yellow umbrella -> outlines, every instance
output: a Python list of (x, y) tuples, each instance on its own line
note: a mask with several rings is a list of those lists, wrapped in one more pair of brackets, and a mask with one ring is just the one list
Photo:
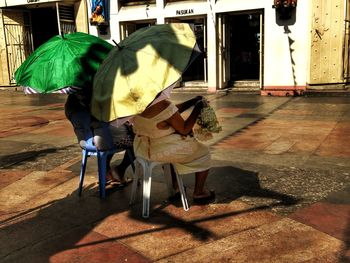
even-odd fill
[(94, 116), (98, 119), (107, 122), (141, 113), (156, 97), (160, 92), (175, 84), (179, 79), (190, 63), (197, 56), (195, 35), (189, 24), (183, 23), (174, 23), (170, 24), (158, 25), (138, 30), (122, 41), (117, 46), (113, 48), (99, 68), (94, 78), (91, 111)]

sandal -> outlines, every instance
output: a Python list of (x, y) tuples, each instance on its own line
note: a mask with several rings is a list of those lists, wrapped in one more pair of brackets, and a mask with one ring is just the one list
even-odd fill
[(113, 177), (113, 174), (111, 170), (107, 172), (106, 177), (106, 186), (109, 185), (122, 184), (119, 182), (121, 181)]
[(215, 200), (215, 191), (211, 190), (209, 191), (209, 195), (202, 197), (196, 197), (198, 198), (193, 197), (193, 202), (197, 204), (207, 204), (214, 200)]
[(120, 175), (119, 176), (118, 168), (116, 167), (112, 169), (111, 169), (110, 173), (113, 178), (119, 178), (117, 179), (113, 179), (120, 184), (122, 186), (126, 186), (134, 180), (131, 178), (127, 178), (129, 177), (124, 178), (124, 175), (122, 179)]
[(127, 178), (129, 177), (125, 178), (123, 179), (125, 180), (119, 181), (121, 185), (126, 186), (130, 183), (134, 182), (133, 181), (133, 179), (131, 178)]

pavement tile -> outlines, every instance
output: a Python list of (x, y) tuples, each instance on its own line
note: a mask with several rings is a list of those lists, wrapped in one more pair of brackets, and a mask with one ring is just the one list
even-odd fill
[(251, 138), (253, 137), (248, 138), (244, 135), (240, 136), (236, 136), (236, 135), (223, 141), (220, 141), (217, 145), (216, 143), (215, 147), (222, 148), (227, 148), (246, 149), (261, 150), (265, 148), (271, 144), (273, 142), (266, 140), (268, 141), (260, 141), (256, 138)]
[[(149, 219), (142, 219), (140, 212), (135, 215), (129, 214), (126, 212), (113, 215), (95, 228), (94, 231), (110, 237), (119, 240), (131, 248), (138, 251), (150, 259), (155, 260), (170, 256), (207, 243), (220, 238), (275, 221), (281, 218), (265, 211), (257, 211), (242, 202), (235, 201), (227, 204), (215, 204), (204, 206), (191, 206), (190, 211), (186, 212), (180, 207), (170, 205), (153, 213)], [(119, 229), (112, 226), (118, 225)]]
[[(87, 262), (91, 263), (96, 262), (96, 263), (103, 262), (128, 262), (143, 263), (151, 262), (141, 255), (118, 242), (108, 241), (108, 238), (95, 232), (90, 232), (82, 238), (79, 242), (72, 246), (72, 248), (62, 250), (62, 251), (55, 254), (50, 257), (50, 262), (79, 262), (83, 263)], [(60, 241), (66, 241), (68, 237), (62, 237)]]
[(69, 171), (59, 171), (54, 171), (47, 172), (43, 171), (36, 171), (32, 172), (26, 176), (16, 182), (16, 184), (12, 184), (0, 189), (0, 200), (3, 200), (0, 204), (0, 211), (8, 211), (25, 203), (37, 196), (40, 196), (56, 186), (59, 185), (75, 176), (74, 174)]
[(273, 154), (281, 154), (286, 152), (289, 151), (294, 144), (295, 143), (294, 141), (289, 139), (290, 138), (282, 137), (272, 143), (264, 149), (264, 153)]
[(8, 130), (2, 130), (0, 133), (0, 138), (5, 138), (17, 135), (20, 135), (24, 133), (28, 133), (40, 128), (42, 127), (38, 126), (22, 127), (18, 127), (14, 126), (14, 127)]
[(3, 262), (22, 262), (31, 263), (46, 262), (59, 263), (63, 262), (72, 263), (83, 263), (87, 262), (92, 263), (107, 262), (127, 262), (144, 263), (151, 262), (141, 255), (118, 242), (111, 241), (105, 236), (99, 234), (87, 228), (81, 227), (68, 231), (62, 232), (50, 237), (43, 241), (31, 244), (18, 252), (16, 254), (7, 256)]
[(296, 116), (294, 115), (303, 116), (308, 116), (313, 114), (313, 112), (312, 110), (308, 110), (304, 109), (305, 110), (286, 109), (279, 109), (275, 111), (274, 114), (287, 115)]
[(268, 263), (273, 262), (338, 262), (338, 258), (341, 256), (343, 243), (336, 239), (318, 231), (310, 227), (286, 218), (252, 229), (235, 234), (183, 252), (162, 259), (156, 262), (198, 262), (202, 263), (209, 262), (264, 262)]
[(290, 215), (289, 217), (302, 223), (310, 226), (321, 231), (346, 242), (349, 242), (350, 238), (350, 204), (338, 204), (323, 202), (318, 202), (300, 210)]
[(320, 156), (331, 156), (346, 157), (350, 157), (350, 150), (349, 146), (345, 143), (344, 142), (344, 138), (335, 135), (331, 135), (326, 138), (326, 139), (320, 146), (315, 153), (316, 154)]
[(218, 109), (216, 112), (217, 115), (219, 115), (223, 113), (227, 113), (240, 114), (244, 113), (250, 110), (246, 108), (228, 108), (225, 107)]
[(15, 215), (10, 218), (6, 220), (2, 220), (1, 224), (0, 233), (0, 244), (7, 244), (0, 246), (0, 258), (4, 258), (13, 253), (17, 253), (21, 249), (25, 247), (29, 247), (41, 241), (68, 230), (74, 226), (70, 223), (64, 222), (54, 219), (43, 216), (40, 215), (40, 210), (38, 211), (31, 212)]
[(323, 142), (318, 139), (314, 140), (316, 139), (306, 140), (301, 138), (301, 139), (296, 141), (293, 145), (288, 151), (288, 152), (293, 153), (300, 153), (311, 154), (316, 151), (321, 144)]
[(69, 170), (70, 167), (76, 164), (79, 164), (79, 168), (81, 166), (82, 156), (82, 154), (77, 153), (77, 156), (72, 156), (71, 160), (68, 161), (61, 165), (54, 168), (54, 170)]
[(29, 174), (32, 171), (14, 170), (10, 170), (4, 169), (0, 171), (0, 189), (1, 189), (19, 180)]

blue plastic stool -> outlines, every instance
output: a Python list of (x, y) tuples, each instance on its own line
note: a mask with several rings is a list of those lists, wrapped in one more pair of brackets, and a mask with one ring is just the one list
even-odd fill
[[(105, 188), (106, 184), (106, 177), (107, 169), (106, 165), (107, 161), (107, 156), (115, 153), (124, 151), (124, 149), (118, 148), (114, 148), (107, 150), (102, 151), (97, 149), (93, 142), (93, 137), (87, 139), (85, 148), (82, 151), (82, 162), (80, 174), (80, 178), (78, 194), (81, 196), (83, 185), (84, 178), (87, 162), (87, 158), (90, 156), (97, 156), (98, 166), (99, 189), (100, 198), (105, 198), (106, 194)], [(131, 161), (133, 159), (133, 155), (130, 149), (127, 149), (126, 151)], [(133, 171), (135, 171), (134, 163), (132, 161), (131, 163)]]

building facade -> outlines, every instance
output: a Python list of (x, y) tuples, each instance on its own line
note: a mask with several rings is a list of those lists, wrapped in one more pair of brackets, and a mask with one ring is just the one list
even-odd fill
[(35, 49), (55, 35), (63, 33), (68, 33), (77, 31), (88, 32), (87, 13), (87, 7), (84, 1), (69, 1), (63, 0), (59, 1), (45, 0), (0, 0), (0, 86), (9, 86), (16, 85), (15, 81), (13, 77), (15, 71), (28, 56)]
[[(349, 0), (298, 0), (141, 0), (104, 0), (107, 22), (100, 25), (88, 22), (92, 16), (94, 3), (102, 0), (83, 0), (75, 2), (60, 1), (56, 2), (37, 0), (0, 0), (3, 22), (2, 27), (6, 26), (8, 14), (13, 6), (9, 6), (9, 3), (24, 1), (23, 12), (31, 11), (33, 20), (34, 10), (50, 6), (59, 11), (61, 6), (73, 5), (76, 30), (86, 32), (103, 38), (112, 43), (120, 41), (139, 28), (150, 25), (177, 22), (192, 23), (202, 54), (183, 75), (180, 85), (204, 88), (211, 92), (226, 88), (260, 90), (262, 95), (293, 95), (302, 93), (305, 89), (342, 89), (349, 80)], [(1, 58), (10, 56), (1, 48)], [(61, 30), (60, 25), (54, 34)], [(30, 51), (22, 50), (25, 55)], [(61, 19), (58, 13), (56, 21)], [(29, 26), (23, 21), (23, 27)], [(32, 25), (32, 32), (36, 28)], [(7, 32), (0, 28), (0, 32)]]

